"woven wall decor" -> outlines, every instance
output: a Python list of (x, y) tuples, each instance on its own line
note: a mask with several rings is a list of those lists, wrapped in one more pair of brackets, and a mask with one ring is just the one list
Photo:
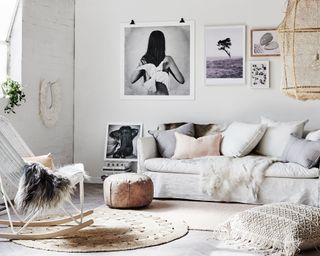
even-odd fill
[(282, 89), (283, 93), (296, 99), (303, 100), (313, 100), (320, 99), (320, 15), (320, 0), (289, 0), (288, 3), (285, 18), (278, 28), (280, 47), (283, 60), (283, 69), (284, 73)]
[(60, 114), (62, 107), (62, 103), (61, 84), (57, 81), (52, 82), (50, 81), (45, 80), (41, 80), (40, 84), (39, 101), (39, 111), (40, 117), (44, 125), (49, 128), (55, 126), (59, 119)]

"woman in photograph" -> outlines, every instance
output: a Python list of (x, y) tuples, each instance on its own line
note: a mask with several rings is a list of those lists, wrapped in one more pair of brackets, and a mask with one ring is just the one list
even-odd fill
[(151, 32), (148, 43), (147, 51), (142, 57), (137, 67), (131, 76), (131, 82), (132, 84), (139, 80), (142, 76), (144, 80), (144, 87), (148, 90), (148, 94), (159, 95), (169, 95), (169, 91), (168, 89), (169, 85), (170, 73), (175, 79), (175, 80), (181, 84), (183, 84), (185, 81), (183, 76), (172, 57), (165, 54), (165, 38), (163, 32), (156, 30)]

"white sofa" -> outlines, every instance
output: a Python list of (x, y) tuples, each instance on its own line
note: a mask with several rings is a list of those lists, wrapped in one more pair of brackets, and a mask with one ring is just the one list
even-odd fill
[[(200, 183), (200, 172), (193, 168), (193, 160), (174, 160), (160, 157), (158, 153), (156, 142), (153, 137), (141, 137), (138, 142), (138, 172), (148, 175), (154, 181), (154, 194), (155, 198), (168, 198), (196, 200), (211, 201), (221, 201), (216, 195), (211, 196), (203, 192)], [(291, 202), (315, 206), (319, 207), (319, 168), (307, 169), (295, 163), (288, 163), (276, 162), (269, 167), (265, 173), (265, 177), (259, 191), (257, 199), (250, 199), (243, 194), (248, 192), (240, 188), (235, 188), (229, 196), (229, 202), (237, 202), (255, 204), (263, 204), (275, 202)]]

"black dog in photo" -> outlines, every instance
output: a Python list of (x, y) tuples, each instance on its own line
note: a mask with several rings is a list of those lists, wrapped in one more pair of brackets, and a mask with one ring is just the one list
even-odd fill
[(140, 130), (132, 128), (129, 126), (121, 126), (118, 130), (112, 131), (109, 135), (115, 142), (114, 141), (114, 146), (111, 152), (107, 153), (107, 156), (111, 156), (114, 158), (125, 158), (131, 156), (133, 153), (133, 139), (138, 135), (139, 131)]

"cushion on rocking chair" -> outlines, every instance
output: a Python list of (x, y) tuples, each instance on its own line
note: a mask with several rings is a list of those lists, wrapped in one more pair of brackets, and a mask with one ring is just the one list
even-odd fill
[(37, 156), (27, 157), (23, 157), (23, 160), (27, 163), (31, 164), (32, 163), (36, 163), (41, 164), (45, 167), (53, 171), (55, 170), (55, 168), (53, 158), (51, 153), (50, 153), (46, 155)]

